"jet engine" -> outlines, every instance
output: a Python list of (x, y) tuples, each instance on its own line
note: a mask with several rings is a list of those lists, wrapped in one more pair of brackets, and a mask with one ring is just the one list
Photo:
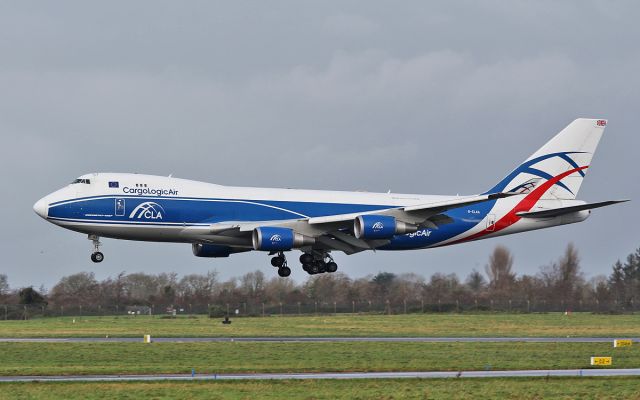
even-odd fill
[(200, 257), (207, 257), (211, 258), (218, 257), (227, 257), (231, 254), (246, 251), (249, 249), (235, 249), (231, 247), (222, 245), (209, 244), (193, 243), (192, 246), (192, 251), (195, 256)]
[(315, 243), (315, 239), (311, 237), (305, 236), (296, 232), (292, 229), (279, 227), (259, 227), (254, 229), (252, 237), (253, 248), (256, 250), (267, 251), (284, 251), (308, 245), (311, 245)]
[(357, 239), (389, 239), (396, 235), (415, 232), (419, 229), (417, 226), (400, 221), (397, 221), (395, 217), (380, 215), (363, 215), (357, 217), (354, 222), (354, 233)]

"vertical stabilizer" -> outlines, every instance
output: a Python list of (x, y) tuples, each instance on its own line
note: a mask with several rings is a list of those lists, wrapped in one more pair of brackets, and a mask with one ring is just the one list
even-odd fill
[(527, 193), (543, 181), (547, 181), (571, 171), (572, 172), (558, 181), (543, 195), (542, 199), (575, 199), (589, 167), (594, 153), (601, 138), (607, 123), (605, 119), (593, 119), (579, 118), (572, 122), (488, 192), (512, 192)]

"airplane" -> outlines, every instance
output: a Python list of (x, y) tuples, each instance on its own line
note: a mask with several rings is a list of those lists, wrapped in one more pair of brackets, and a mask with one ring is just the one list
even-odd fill
[(339, 268), (330, 254), (334, 250), (350, 255), (368, 250), (412, 250), (444, 246), (584, 221), (593, 209), (627, 201), (615, 200), (586, 203), (576, 197), (607, 123), (605, 119), (580, 119), (575, 120), (489, 190), (477, 195), (451, 196), (241, 187), (226, 186), (170, 177), (123, 173), (94, 173), (81, 176), (67, 186), (35, 202), (34, 211), (47, 221), (67, 229), (87, 234), (93, 245), (92, 262), (103, 262), (104, 256), (100, 249), (100, 237), (142, 241), (191, 243), (193, 255), (200, 257), (227, 257), (232, 254), (250, 251), (262, 251), (272, 256), (271, 262), (282, 278), (292, 274), (284, 253), (295, 249), (302, 252), (298, 260), (309, 275), (334, 272)]

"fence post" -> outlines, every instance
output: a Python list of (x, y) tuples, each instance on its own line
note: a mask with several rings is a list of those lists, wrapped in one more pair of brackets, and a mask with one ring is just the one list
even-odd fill
[(512, 301), (510, 298), (508, 302), (509, 306), (509, 312), (513, 311), (512, 310)]
[(337, 304), (334, 300), (334, 314), (337, 314)]
[(531, 300), (527, 299), (527, 313), (531, 312), (530, 311), (530, 301)]
[(64, 314), (64, 306), (61, 306), (61, 315), (63, 318)]
[(298, 308), (298, 314), (300, 317), (301, 313), (301, 304), (298, 300), (297, 304)]
[(283, 304), (284, 303), (280, 302), (280, 314), (282, 317), (283, 313)]
[(226, 306), (226, 313), (228, 317), (229, 315), (229, 303), (227, 303)]
[(355, 313), (355, 302), (356, 301), (352, 300), (352, 313), (356, 314)]
[(5, 320), (8, 320), (8, 306), (6, 305), (4, 306), (5, 314)]
[(404, 314), (407, 314), (407, 303), (406, 299), (407, 298), (403, 299), (403, 304)]
[(476, 297), (474, 300), (475, 306), (475, 310), (478, 311), (478, 301)]
[(424, 299), (421, 299), (421, 313), (424, 313)]
[(317, 301), (314, 301), (314, 305), (315, 313), (316, 314), (318, 313), (317, 306)]
[(459, 299), (456, 299), (456, 312), (460, 313), (458, 312), (460, 312), (459, 303)]
[(388, 315), (391, 315), (391, 309), (390, 302), (387, 298), (386, 302), (388, 313)]
[(441, 312), (441, 301), (439, 297), (438, 300), (438, 312)]
[(262, 317), (265, 317), (265, 305), (263, 301), (262, 306)]
[(79, 315), (80, 313), (79, 317), (82, 317), (82, 305), (79, 305)]
[(24, 320), (25, 320), (29, 319), (27, 317), (27, 305), (24, 305)]

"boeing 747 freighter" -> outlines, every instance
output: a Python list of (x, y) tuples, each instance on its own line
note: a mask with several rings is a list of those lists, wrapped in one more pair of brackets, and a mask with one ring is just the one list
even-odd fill
[(284, 253), (296, 249), (302, 252), (299, 258), (303, 269), (310, 274), (335, 272), (338, 267), (331, 256), (332, 250), (352, 254), (368, 250), (411, 250), (450, 245), (584, 221), (593, 209), (625, 201), (614, 200), (589, 203), (575, 199), (607, 123), (605, 119), (576, 119), (492, 188), (482, 194), (467, 196), (442, 196), (406, 194), (300, 190), (225, 186), (169, 177), (122, 173), (94, 173), (81, 176), (65, 187), (39, 200), (34, 206), (35, 212), (44, 219), (61, 227), (86, 234), (93, 243), (92, 261), (98, 263), (104, 260), (99, 239), (103, 237), (129, 240), (190, 243), (195, 257), (227, 257), (231, 254), (250, 251), (262, 251), (272, 256), (271, 263), (283, 278), (292, 273)]

